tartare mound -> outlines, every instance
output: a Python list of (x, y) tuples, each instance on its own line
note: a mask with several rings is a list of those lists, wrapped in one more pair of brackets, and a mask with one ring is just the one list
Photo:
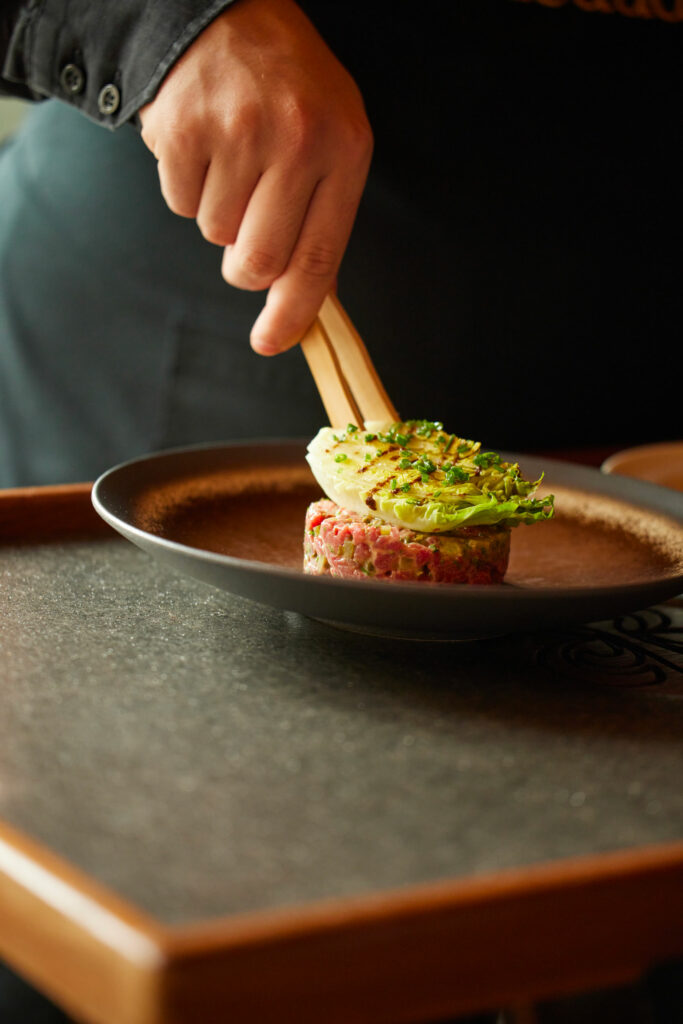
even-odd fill
[(508, 564), (510, 544), (510, 528), (504, 525), (464, 527), (454, 531), (429, 534), (390, 524), (371, 514), (362, 516), (339, 506), (329, 499), (321, 499), (311, 504), (306, 513), (304, 544), (304, 569), (306, 573), (339, 577), (469, 584), (493, 584), (502, 582)]

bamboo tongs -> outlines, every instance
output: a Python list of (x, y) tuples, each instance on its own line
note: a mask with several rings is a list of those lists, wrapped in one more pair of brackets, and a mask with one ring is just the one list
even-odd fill
[(397, 422), (399, 416), (387, 394), (362, 340), (336, 296), (330, 291), (324, 300), (317, 317), (302, 339), (301, 346), (316, 384), (332, 427), (344, 429), (350, 422), (361, 428), (365, 421)]

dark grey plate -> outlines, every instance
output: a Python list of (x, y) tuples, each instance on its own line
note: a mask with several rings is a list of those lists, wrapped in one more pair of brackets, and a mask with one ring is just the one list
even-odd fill
[(683, 592), (683, 496), (665, 488), (571, 464), (503, 453), (505, 459), (519, 461), (525, 475), (534, 479), (545, 472), (543, 490), (556, 493), (556, 519), (513, 531), (510, 569), (503, 585), (477, 586), (350, 580), (305, 575), (301, 569), (304, 516), (308, 502), (321, 496), (304, 459), (304, 441), (280, 441), (244, 442), (173, 450), (140, 458), (109, 470), (94, 483), (93, 504), (100, 515), (125, 537), (174, 569), (246, 598), (323, 620), (357, 631), (414, 638), (456, 640), (554, 626), (562, 623), (594, 621), (641, 608)]

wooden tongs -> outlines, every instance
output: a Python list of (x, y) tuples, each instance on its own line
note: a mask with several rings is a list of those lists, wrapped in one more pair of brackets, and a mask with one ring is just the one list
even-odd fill
[(400, 418), (385, 390), (363, 342), (337, 297), (331, 291), (325, 298), (316, 319), (301, 340), (301, 346), (317, 386), (331, 425), (336, 428), (345, 428), (350, 422), (361, 428), (365, 421), (397, 422)]

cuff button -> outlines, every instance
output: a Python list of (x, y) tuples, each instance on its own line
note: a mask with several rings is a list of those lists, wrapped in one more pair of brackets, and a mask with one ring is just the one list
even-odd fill
[(98, 97), (98, 108), (101, 114), (106, 115), (111, 115), (119, 108), (121, 99), (119, 90), (117, 86), (113, 84), (107, 84), (101, 90)]
[(74, 96), (79, 94), (83, 91), (85, 84), (85, 75), (82, 69), (77, 65), (73, 63), (68, 63), (63, 68), (60, 74), (60, 83), (64, 91), (67, 95)]

